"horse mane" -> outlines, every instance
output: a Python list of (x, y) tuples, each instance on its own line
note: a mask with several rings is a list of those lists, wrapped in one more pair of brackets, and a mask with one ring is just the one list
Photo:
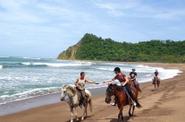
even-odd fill
[(69, 95), (70, 96), (72, 97), (75, 96), (76, 92), (75, 88), (73, 86), (67, 85), (66, 86), (66, 91)]
[(114, 86), (117, 91), (122, 91), (123, 89), (121, 88), (123, 87), (116, 84), (112, 84), (110, 85)]
[(122, 86), (118, 86), (117, 84), (116, 90), (119, 91), (123, 91), (123, 90)]

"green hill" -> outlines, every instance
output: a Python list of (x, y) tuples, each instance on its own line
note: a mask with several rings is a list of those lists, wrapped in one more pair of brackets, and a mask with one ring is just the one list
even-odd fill
[(58, 59), (70, 59), (89, 60), (93, 60), (114, 61), (130, 61), (134, 62), (138, 61), (153, 62), (185, 62), (185, 41), (162, 40), (153, 40), (144, 42), (134, 43), (121, 42), (117, 42), (109, 38), (108, 39), (104, 39), (95, 35), (86, 33), (83, 37), (77, 44), (71, 47), (59, 54)]

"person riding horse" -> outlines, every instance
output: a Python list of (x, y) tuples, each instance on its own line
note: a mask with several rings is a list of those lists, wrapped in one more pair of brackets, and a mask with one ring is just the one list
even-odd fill
[(134, 87), (137, 89), (139, 89), (137, 90), (141, 92), (141, 90), (139, 86), (139, 83), (136, 78), (137, 78), (137, 74), (135, 70), (136, 69), (132, 69), (132, 72), (129, 73), (129, 77), (132, 82)]
[(154, 76), (152, 84), (154, 85), (154, 88), (159, 88), (160, 82), (159, 73), (157, 69), (154, 73)]
[(120, 85), (124, 88), (123, 89), (126, 93), (128, 98), (133, 102), (134, 106), (139, 107), (137, 108), (141, 107), (140, 102), (139, 104), (138, 100), (133, 97), (133, 94), (130, 87), (128, 83), (129, 81), (125, 74), (122, 73), (119, 67), (116, 67), (114, 70), (114, 71), (116, 75), (111, 81), (107, 81), (105, 82), (111, 83), (116, 80), (117, 80), (122, 84)]
[(75, 84), (76, 88), (80, 94), (79, 97), (80, 95), (80, 105), (85, 104), (86, 104), (86, 102), (87, 98), (86, 100), (85, 86), (86, 83), (93, 83), (97, 84), (95, 82), (90, 80), (85, 77), (85, 72), (81, 72), (80, 75), (80, 77), (76, 80)]

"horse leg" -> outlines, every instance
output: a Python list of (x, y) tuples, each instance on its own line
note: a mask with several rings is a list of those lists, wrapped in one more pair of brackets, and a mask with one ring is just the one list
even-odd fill
[(131, 118), (132, 115), (131, 110), (133, 105), (131, 104), (130, 103), (129, 109), (129, 113), (128, 113)]
[(123, 122), (124, 120), (122, 110), (123, 112), (123, 106), (122, 106), (118, 109), (120, 110), (118, 116), (118, 122)]
[(85, 120), (84, 119), (87, 115), (87, 104), (84, 105), (84, 110), (81, 120)]
[(75, 112), (75, 118), (78, 122), (77, 110), (76, 106), (74, 110), (75, 110), (74, 114)]
[(156, 88), (156, 84), (154, 82), (153, 86), (154, 84), (154, 90)]
[(70, 122), (73, 122), (74, 117), (73, 119), (74, 115), (74, 112), (73, 107), (70, 107), (71, 117)]
[(133, 106), (132, 109), (132, 117), (134, 114), (135, 106)]
[(158, 83), (157, 83), (157, 84), (158, 89), (160, 84)]
[(129, 115), (130, 117), (134, 115), (135, 106), (131, 104), (129, 108)]

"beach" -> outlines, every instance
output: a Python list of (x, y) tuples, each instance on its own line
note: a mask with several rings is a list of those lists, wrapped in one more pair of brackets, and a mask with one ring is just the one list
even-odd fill
[[(139, 63), (141, 64), (151, 66), (167, 68), (172, 68), (179, 69), (183, 72), (176, 76), (172, 78), (168, 79), (162, 81), (159, 89), (154, 90), (151, 82), (141, 84), (142, 92), (139, 96), (139, 100), (143, 107), (135, 110), (135, 116), (130, 118), (128, 116), (128, 105), (124, 109), (124, 113), (123, 113), (125, 121), (132, 122), (144, 122), (142, 121), (151, 122), (184, 122), (185, 118), (185, 90), (185, 64), (173, 64), (151, 63)], [(69, 109), (67, 104), (57, 101), (61, 98), (58, 98), (55, 104), (52, 104), (34, 108), (20, 112), (8, 115), (0, 116), (0, 122), (56, 122), (64, 122), (69, 121), (70, 117)], [(118, 111), (117, 107), (109, 105), (104, 102), (105, 96), (105, 88), (101, 88), (93, 92), (94, 97), (93, 98), (93, 113), (88, 112), (88, 117), (83, 122), (117, 122), (117, 117)], [(34, 98), (40, 101), (51, 101), (60, 96), (56, 94), (56, 96), (48, 98), (41, 99), (43, 98)], [(19, 101), (19, 107), (23, 106), (27, 103), (24, 101)], [(12, 105), (16, 107), (16, 104)], [(79, 108), (79, 114), (81, 111)]]

